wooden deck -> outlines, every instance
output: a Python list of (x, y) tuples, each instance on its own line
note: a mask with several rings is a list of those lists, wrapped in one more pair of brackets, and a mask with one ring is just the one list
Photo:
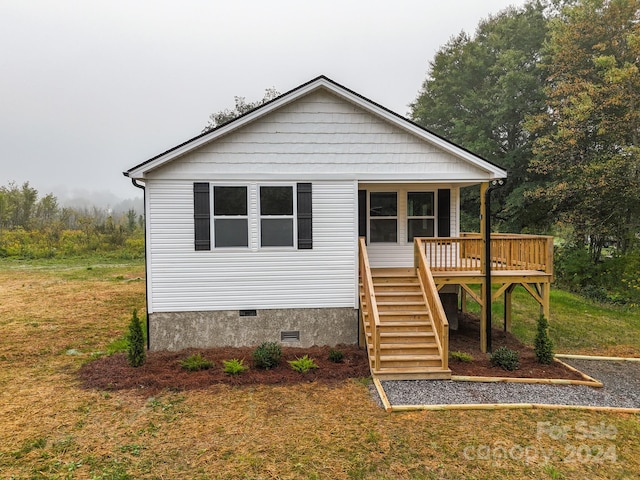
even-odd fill
[[(508, 331), (511, 327), (511, 295), (516, 286), (521, 286), (540, 304), (540, 313), (549, 319), (550, 309), (550, 286), (553, 280), (553, 237), (547, 236), (508, 234), (491, 234), (491, 241), (491, 285), (498, 288), (492, 293), (492, 302), (504, 295), (505, 309), (505, 325)], [(425, 257), (439, 291), (447, 285), (460, 286), (462, 311), (466, 311), (466, 302), (469, 297), (481, 306), (481, 326), (480, 345), (483, 352), (487, 347), (486, 331), (487, 311), (485, 289), (486, 278), (484, 253), (485, 249), (484, 241), (479, 234), (464, 234), (460, 237), (432, 238), (415, 239), (415, 257)], [(476, 291), (478, 285), (481, 293)]]
[[(466, 310), (467, 298), (476, 301), (481, 307), (480, 347), (485, 352), (487, 344), (486, 333), (487, 306), (485, 301), (486, 277), (484, 269), (484, 242), (476, 235), (468, 234), (459, 238), (416, 238), (414, 242), (414, 265), (406, 268), (370, 269), (364, 238), (360, 240), (360, 298), (362, 329), (362, 342), (368, 349), (372, 374), (382, 379), (427, 379), (450, 378), (448, 366), (448, 349), (449, 327), (438, 293), (447, 285), (459, 286), (462, 310)], [(542, 314), (549, 318), (549, 299), (550, 285), (553, 279), (553, 237), (492, 234), (491, 283), (496, 288), (492, 294), (492, 302), (504, 295), (505, 303), (505, 326), (510, 330), (511, 318), (511, 293), (520, 284), (540, 305)]]

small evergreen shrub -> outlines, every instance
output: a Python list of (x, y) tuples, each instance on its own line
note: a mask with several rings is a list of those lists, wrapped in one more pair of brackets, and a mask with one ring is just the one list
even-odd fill
[(231, 375), (238, 375), (242, 373), (249, 368), (244, 364), (244, 359), (232, 359), (230, 360), (223, 360), (223, 365), (224, 373)]
[(255, 366), (262, 369), (269, 369), (275, 367), (279, 364), (282, 352), (279, 344), (275, 342), (265, 342), (258, 346), (253, 353), (253, 358)]
[(197, 371), (209, 369), (214, 366), (214, 362), (211, 361), (205, 358), (201, 353), (197, 353), (189, 356), (180, 362), (181, 367), (186, 370), (191, 371)]
[(450, 357), (455, 360), (460, 362), (469, 363), (473, 362), (473, 356), (470, 354), (465, 352), (457, 351), (452, 351), (454, 352), (450, 352)]
[(494, 366), (498, 366), (508, 371), (513, 371), (519, 369), (519, 353), (504, 346), (500, 347), (493, 352), (490, 357), (490, 363)]
[(137, 314), (137, 309), (133, 310), (131, 321), (129, 325), (129, 332), (127, 338), (128, 347), (127, 348), (127, 359), (130, 366), (134, 367), (138, 367), (144, 364), (146, 358), (145, 345), (145, 341), (143, 333), (142, 326)]
[(300, 373), (305, 373), (312, 369), (317, 369), (318, 365), (314, 361), (312, 358), (308, 357), (308, 355), (304, 355), (303, 357), (288, 361), (288, 362), (293, 370)]
[(330, 349), (328, 356), (328, 358), (331, 362), (336, 363), (340, 363), (343, 361), (344, 355), (342, 351), (335, 349)]
[(534, 343), (534, 351), (538, 363), (548, 365), (552, 363), (554, 355), (553, 352), (553, 344), (548, 334), (548, 320), (541, 314), (537, 323), (537, 332)]

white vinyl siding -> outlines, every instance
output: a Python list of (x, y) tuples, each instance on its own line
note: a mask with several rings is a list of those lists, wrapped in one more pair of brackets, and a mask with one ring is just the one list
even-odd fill
[(148, 271), (150, 288), (153, 292), (149, 307), (151, 312), (226, 310), (282, 308), (355, 307), (356, 291), (355, 273), (357, 258), (354, 221), (354, 213), (357, 200), (357, 190), (354, 182), (313, 182), (313, 250), (293, 250), (289, 248), (260, 248), (257, 223), (258, 215), (257, 183), (249, 185), (250, 247), (242, 249), (214, 249), (207, 251), (194, 251), (193, 198), (193, 182), (153, 180), (147, 183), (149, 255)]
[(234, 180), (260, 181), (272, 178), (282, 181), (298, 181), (302, 178), (372, 181), (412, 180), (416, 181), (477, 183), (486, 178), (487, 172), (401, 129), (326, 91), (317, 91), (286, 105), (258, 120), (196, 149), (147, 174), (149, 179)]

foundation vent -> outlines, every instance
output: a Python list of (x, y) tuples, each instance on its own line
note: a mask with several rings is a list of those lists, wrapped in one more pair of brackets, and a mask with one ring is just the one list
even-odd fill
[(256, 316), (257, 314), (256, 310), (240, 310), (239, 312), (239, 316), (243, 317), (250, 316)]
[(300, 331), (281, 331), (281, 341), (284, 342), (295, 342), (300, 341)]

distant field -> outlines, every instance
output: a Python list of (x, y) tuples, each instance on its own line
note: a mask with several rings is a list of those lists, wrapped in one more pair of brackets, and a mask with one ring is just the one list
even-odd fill
[[(199, 391), (169, 391), (151, 398), (142, 390), (113, 392), (82, 390), (75, 375), (81, 364), (104, 352), (124, 334), (133, 307), (144, 313), (144, 263), (113, 263), (94, 258), (87, 260), (36, 262), (0, 261), (0, 478), (89, 478), (102, 479), (173, 478), (268, 479), (496, 479), (548, 478), (576, 479), (635, 478), (640, 470), (640, 424), (638, 415), (547, 410), (386, 413), (372, 400), (366, 378), (329, 386), (310, 383), (286, 387), (217, 387)], [(556, 291), (552, 298), (552, 332), (560, 351), (640, 354), (640, 313), (596, 306)], [(536, 309), (523, 296), (517, 295), (514, 329), (523, 339), (531, 338)]]

